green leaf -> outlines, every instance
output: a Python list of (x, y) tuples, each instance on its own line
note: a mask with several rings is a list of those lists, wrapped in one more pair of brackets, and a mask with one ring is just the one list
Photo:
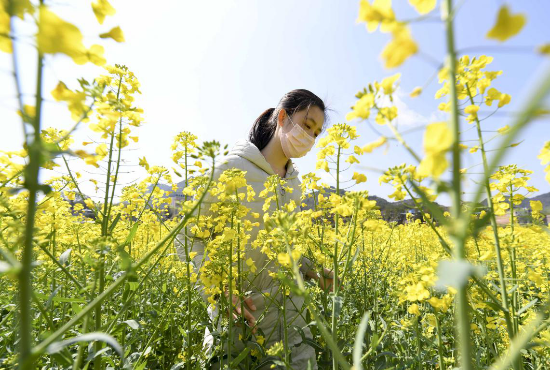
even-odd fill
[(64, 367), (70, 368), (72, 364), (72, 362), (68, 356), (62, 353), (54, 353), (56, 354), (52, 354), (52, 358), (61, 365), (66, 366)]
[(264, 357), (266, 355), (264, 349), (259, 343), (250, 340), (248, 341), (247, 342), (247, 346), (252, 346), (256, 347), (256, 350), (261, 354), (260, 357)]
[(175, 364), (169, 369), (172, 370), (178, 370), (184, 368), (185, 364), (185, 362), (182, 362)]
[(135, 370), (143, 370), (145, 367), (147, 363), (147, 361), (145, 361), (137, 365), (134, 369)]
[(520, 287), (519, 286), (518, 284), (515, 284), (512, 288), (508, 290), (507, 294), (511, 294)]
[(421, 196), (422, 204), (424, 205), (431, 211), (436, 221), (443, 225), (447, 225), (449, 221), (443, 214), (440, 208), (433, 202), (429, 201), (426, 195), (413, 181), (408, 181), (413, 187), (417, 195)]
[(130, 232), (125, 242), (124, 241), (124, 245), (127, 245), (131, 243), (135, 236), (136, 235), (139, 224), (138, 223), (134, 223), (134, 224), (130, 230)]
[(70, 338), (59, 342), (55, 342), (51, 344), (45, 349), (48, 354), (53, 354), (59, 352), (64, 348), (70, 345), (80, 342), (84, 342), (101, 341), (105, 343), (115, 350), (122, 360), (124, 359), (124, 354), (122, 348), (115, 338), (105, 333), (97, 332), (93, 332)]
[(72, 249), (71, 248), (63, 252), (59, 257), (59, 262), (61, 265), (65, 265), (69, 263), (69, 260)]
[(71, 305), (71, 307), (75, 315), (79, 313), (82, 309), (82, 307), (75, 302), (72, 302)]
[(302, 342), (320, 351), (324, 350), (324, 348), (316, 342), (310, 338), (305, 338)]
[[(254, 367), (254, 370), (267, 369), (266, 365), (271, 364), (278, 366), (285, 367), (286, 367), (284, 363), (276, 358), (271, 357), (261, 362), (258, 366)], [(272, 367), (275, 368), (275, 367), (276, 366)]]
[[(306, 338), (307, 338), (302, 328), (296, 325), (292, 325), (293, 329), (297, 331), (300, 335), (303, 342)], [(297, 347), (302, 343), (300, 342), (294, 345)]]
[(364, 339), (365, 334), (370, 316), (371, 312), (367, 311), (364, 315), (356, 332), (354, 348), (353, 349), (353, 365), (356, 370), (362, 370), (361, 357), (362, 359), (362, 350)]
[[(121, 213), (119, 212), (116, 216), (112, 223), (111, 224), (109, 228), (109, 233), (112, 233), (121, 217)], [(136, 225), (138, 224), (133, 224)]]
[(379, 342), (379, 338), (377, 333), (374, 333), (371, 338), (371, 347), (373, 350), (378, 346)]
[[(51, 297), (51, 301), (58, 302), (73, 303), (86, 303), (86, 300), (83, 299), (73, 298), (55, 297)], [(50, 299), (50, 296), (40, 293), (35, 293), (35, 297), (46, 300)]]
[(231, 361), (230, 368), (234, 368), (235, 367), (246, 358), (246, 357), (250, 351), (250, 348), (246, 347), (232, 362)]
[(464, 260), (444, 260), (439, 262), (437, 272), (438, 279), (434, 288), (441, 291), (446, 291), (447, 287), (460, 288), (467, 284), (469, 278), (474, 275), (480, 277), (484, 276), (486, 273), (486, 268), (482, 266), (475, 266)]
[(122, 322), (126, 324), (129, 326), (133, 329), (136, 330), (140, 328), (140, 324), (135, 320), (131, 319), (132, 320), (127, 320)]
[(517, 311), (516, 316), (518, 317), (523, 313), (527, 311), (527, 310), (533, 306), (538, 302), (538, 298), (536, 298), (534, 299)]
[(487, 301), (483, 302), (483, 303), (489, 306), (496, 311), (497, 311), (497, 312), (501, 310), (501, 307), (495, 303), (491, 301)]
[(4, 261), (0, 261), (0, 274), (9, 274), (14, 275), (19, 271), (17, 270), (20, 270), (15, 267)]
[(332, 298), (335, 303), (334, 308), (334, 314), (337, 318), (340, 315), (342, 306), (342, 297), (341, 297), (336, 294), (332, 294)]

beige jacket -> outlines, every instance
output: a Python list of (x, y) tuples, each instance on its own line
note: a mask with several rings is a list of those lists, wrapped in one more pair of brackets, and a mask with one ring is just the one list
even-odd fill
[[(268, 266), (253, 277), (253, 283), (248, 289), (254, 291), (264, 291), (274, 284), (268, 271), (276, 271), (276, 268), (259, 249), (253, 249), (250, 245), (256, 238), (259, 230), (264, 229), (263, 218), (263, 210), (264, 198), (259, 197), (260, 192), (264, 189), (264, 184), (268, 176), (275, 174), (271, 166), (257, 147), (247, 139), (243, 139), (236, 142), (228, 154), (224, 157), (216, 161), (214, 180), (216, 182), (223, 171), (230, 168), (236, 168), (246, 171), (245, 177), (248, 185), (252, 186), (256, 195), (254, 200), (250, 202), (245, 200), (241, 203), (250, 209), (248, 216), (250, 221), (259, 223), (259, 227), (254, 227), (250, 233), (249, 243), (245, 247), (245, 259), (251, 258), (255, 263), (258, 271), (262, 270), (263, 266)], [(300, 181), (298, 177), (298, 171), (290, 159), (285, 177), (287, 187), (291, 187), (293, 191), (289, 192), (279, 187), (279, 199), (283, 205), (293, 199), (297, 206), (296, 211), (300, 211), (301, 193)], [(204, 241), (195, 237), (191, 251), (197, 253), (193, 260), (196, 274), (198, 273), (204, 257)], [(182, 231), (174, 242), (180, 260), (185, 262), (185, 254)], [(211, 203), (218, 201), (208, 193), (201, 207), (201, 214), (208, 215)], [(311, 268), (313, 263), (303, 256), (300, 270), (305, 275)], [(251, 213), (259, 213), (260, 217), (256, 219), (252, 218)], [(276, 205), (272, 202), (270, 212), (275, 209)]]
[[(241, 203), (250, 209), (248, 216), (252, 222), (258, 222), (260, 226), (254, 228), (250, 233), (249, 243), (245, 247), (245, 259), (252, 258), (256, 265), (257, 269), (256, 273), (249, 275), (248, 279), (251, 283), (247, 290), (252, 292), (251, 297), (258, 310), (251, 312), (256, 318), (258, 327), (266, 339), (266, 348), (283, 339), (283, 318), (281, 308), (283, 301), (282, 294), (280, 294), (278, 282), (269, 276), (269, 271), (277, 271), (277, 266), (262, 253), (259, 248), (253, 249), (250, 244), (256, 239), (259, 230), (264, 228), (263, 217), (263, 210), (264, 198), (259, 197), (260, 192), (265, 189), (264, 184), (268, 176), (275, 174), (272, 168), (258, 148), (252, 143), (246, 139), (237, 141), (228, 154), (216, 162), (214, 180), (217, 180), (223, 171), (230, 168), (236, 168), (246, 171), (247, 184), (252, 186), (256, 195), (254, 200), (250, 202), (245, 200)], [(291, 326), (297, 326), (303, 328), (303, 333), (311, 339), (311, 331), (306, 327), (306, 320), (302, 297), (296, 297), (291, 294), (285, 300), (289, 337), (289, 346), (292, 350), (293, 365), (297, 368), (307, 368), (306, 361), (311, 361), (314, 369), (316, 369), (315, 354), (312, 347), (302, 342), (302, 337)], [(285, 176), (286, 186), (293, 189), (292, 193), (279, 189), (280, 200), (284, 205), (293, 199), (297, 206), (296, 211), (300, 211), (301, 197), (301, 190), (298, 171), (290, 160), (287, 166), (287, 171)], [(191, 250), (198, 253), (193, 260), (195, 270), (197, 274), (203, 260), (208, 258), (205, 254), (204, 242), (195, 237)], [(180, 259), (185, 262), (185, 252), (183, 246), (184, 237), (181, 232), (174, 242)], [(201, 214), (208, 214), (209, 205), (217, 201), (207, 193), (201, 210)], [(314, 266), (307, 258), (302, 257), (300, 270), (302, 274), (306, 274)], [(213, 342), (213, 337), (207, 329), (204, 341), (208, 354)], [(209, 309), (210, 317), (214, 318), (217, 313), (217, 307), (213, 310)], [(259, 213), (260, 217), (256, 220), (250, 215), (254, 212)], [(237, 348), (241, 345), (236, 336), (234, 341)], [(270, 212), (275, 210), (276, 205), (272, 201)], [(198, 286), (204, 299), (207, 299), (202, 290), (203, 286)]]

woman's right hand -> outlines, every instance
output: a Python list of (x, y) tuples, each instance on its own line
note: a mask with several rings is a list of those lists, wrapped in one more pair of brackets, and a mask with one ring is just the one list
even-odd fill
[[(252, 327), (252, 333), (256, 335), (256, 320), (249, 310), (256, 311), (256, 307), (251, 297), (246, 297), (243, 301), (245, 305), (243, 308), (244, 312), (243, 315), (246, 321), (248, 326)], [(239, 297), (236, 295), (232, 295), (232, 305), (234, 309), (232, 316), (234, 320), (237, 320), (238, 318), (237, 314), (241, 316), (241, 303)], [(226, 289), (225, 294), (227, 298), (229, 295), (229, 293)], [(239, 322), (237, 325), (240, 326)]]

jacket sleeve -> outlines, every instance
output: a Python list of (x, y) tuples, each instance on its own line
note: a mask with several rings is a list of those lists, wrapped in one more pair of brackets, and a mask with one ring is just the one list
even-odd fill
[[(197, 276), (197, 280), (195, 286), (198, 291), (205, 302), (209, 303), (208, 298), (204, 291), (204, 286), (201, 282), (200, 277), (200, 269), (204, 262), (209, 259), (205, 247), (209, 238), (196, 237), (190, 229), (192, 225), (187, 224), (178, 234), (174, 240), (174, 243), (179, 260), (186, 263), (185, 238), (186, 240), (185, 231), (187, 228), (187, 245), (190, 253), (195, 253), (192, 259), (192, 264), (194, 272)], [(217, 202), (217, 198), (211, 195), (209, 189), (202, 202), (193, 213), (193, 217), (204, 216), (212, 216), (213, 214), (210, 209), (210, 205)], [(216, 167), (213, 180), (213, 184), (219, 177), (222, 170)]]

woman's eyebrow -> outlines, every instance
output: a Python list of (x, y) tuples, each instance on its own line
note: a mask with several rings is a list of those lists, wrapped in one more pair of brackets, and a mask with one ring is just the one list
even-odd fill
[(318, 126), (317, 122), (313, 119), (309, 117), (308, 116), (307, 121), (312, 121), (315, 125), (316, 128)]

